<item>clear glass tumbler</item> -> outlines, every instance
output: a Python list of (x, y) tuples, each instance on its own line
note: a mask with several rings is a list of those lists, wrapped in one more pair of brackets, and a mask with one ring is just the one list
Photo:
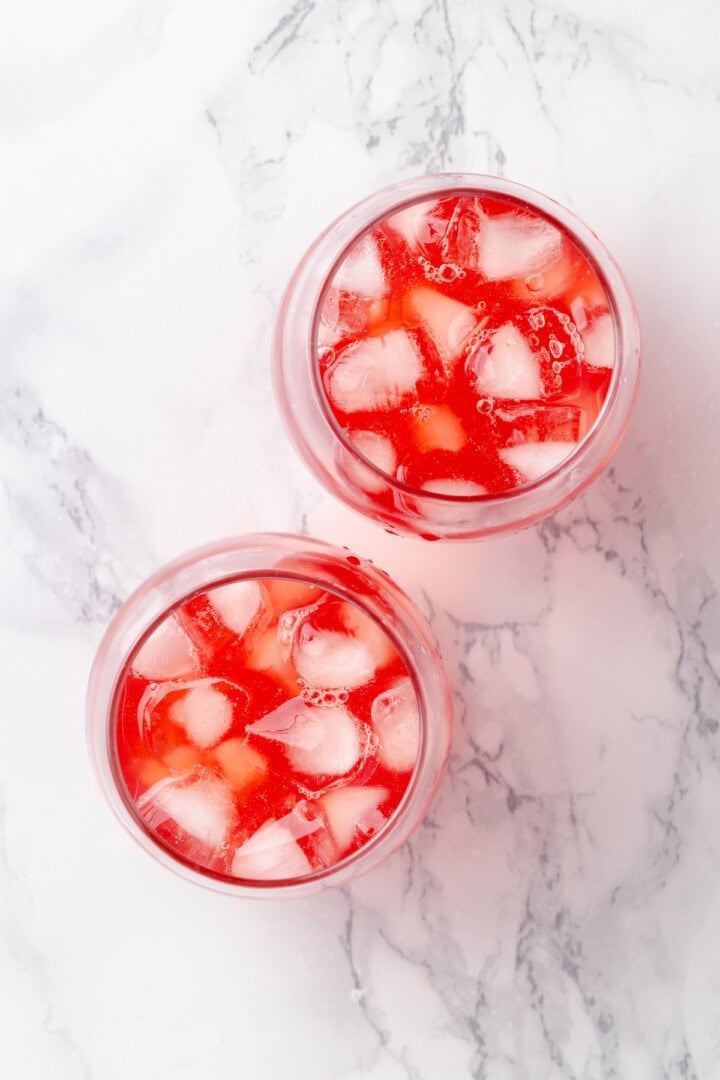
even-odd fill
[[(497, 177), (469, 174), (446, 174), (418, 178), (394, 184), (364, 199), (332, 223), (316, 240), (300, 262), (288, 286), (278, 315), (274, 345), (274, 378), (277, 400), (292, 442), (312, 472), (328, 490), (356, 510), (380, 522), (390, 531), (419, 534), (429, 539), (469, 539), (528, 526), (564, 506), (598, 475), (615, 453), (629, 422), (639, 374), (640, 336), (632, 300), (620, 270), (597, 236), (573, 213), (541, 193)], [(612, 323), (614, 353), (610, 385), (597, 418), (565, 459), (535, 480), (496, 494), (430, 490), (411, 485), (401, 474), (388, 473), (351, 441), (333, 414), (323, 388), (318, 359), (319, 316), (338, 268), (363, 235), (391, 216), (431, 200), (457, 195), (511, 200), (539, 216), (570, 239), (588, 261), (605, 290)]]
[[(135, 841), (161, 864), (189, 880), (230, 895), (286, 897), (302, 895), (347, 882), (376, 866), (404, 841), (424, 816), (442, 777), (449, 749), (452, 714), (452, 696), (434, 636), (424, 616), (385, 572), (348, 551), (306, 537), (280, 534), (259, 534), (224, 540), (188, 553), (160, 569), (131, 595), (111, 622), (100, 645), (91, 671), (87, 697), (87, 734), (92, 762), (101, 788), (116, 817)], [(419, 739), (414, 768), (396, 811), (354, 853), (304, 875), (276, 880), (242, 881), (181, 856), (160, 839), (141, 816), (123, 778), (118, 749), (118, 700), (131, 663), (168, 616), (195, 599), (229, 584), (257, 580), (315, 587), (324, 594), (355, 606), (386, 634), (405, 665), (415, 691), (419, 721)], [(215, 722), (212, 708), (205, 718), (211, 724)], [(177, 653), (177, 641), (168, 646)]]

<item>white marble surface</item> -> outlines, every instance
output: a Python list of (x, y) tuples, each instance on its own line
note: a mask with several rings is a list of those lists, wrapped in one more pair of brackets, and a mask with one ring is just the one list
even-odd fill
[[(296, 1080), (554, 1080), (712, 1080), (720, 1076), (720, 601), (718, 594), (718, 246), (720, 242), (720, 10), (713, 0), (674, 5), (581, 0), (485, 0), (205, 0), (28, 0), (3, 6), (0, 22), (0, 321), (1, 617), (0, 746), (0, 1075), (9, 1080)], [(283, 285), (303, 249), (330, 218), (374, 187), (438, 168), (494, 171), (541, 188), (580, 212), (614, 251), (636, 296), (645, 340), (644, 374), (634, 422), (614, 465), (579, 502), (542, 526), (516, 536), (454, 548), (397, 540), (333, 503), (304, 471), (285, 441), (271, 395), (268, 360), (272, 321)], [(90, 661), (110, 612), (147, 571), (187, 547), (234, 531), (299, 528), (350, 544), (385, 565), (430, 611), (457, 690), (458, 720), (450, 772), (427, 823), (387, 865), (346, 890), (295, 903), (244, 903), (199, 890), (162, 871), (124, 836), (97, 795), (83, 743), (83, 694)]]

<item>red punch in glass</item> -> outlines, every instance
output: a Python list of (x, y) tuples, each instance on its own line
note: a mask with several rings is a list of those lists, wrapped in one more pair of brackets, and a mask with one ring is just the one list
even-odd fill
[(561, 506), (592, 480), (612, 456), (627, 426), (638, 376), (639, 336), (631, 300), (618, 268), (595, 235), (566, 209), (537, 193), (497, 178), (449, 174), (406, 182), (377, 193), (343, 215), (310, 248), (289, 285), (278, 320), (275, 348), (276, 392), (294, 444), (321, 481), (346, 502), (394, 530), (415, 532), (430, 538), (473, 537), (527, 525)]
[(107, 631), (93, 667), (88, 696), (88, 735), (96, 771), (111, 806), (130, 833), (161, 862), (191, 879), (236, 895), (292, 895), (347, 881), (376, 864), (405, 839), (423, 815), (439, 781), (448, 751), (451, 716), (450, 694), (436, 645), (425, 619), (387, 576), (352, 554), (306, 538), (269, 535), (224, 542), (183, 557), (154, 576), (127, 601)]

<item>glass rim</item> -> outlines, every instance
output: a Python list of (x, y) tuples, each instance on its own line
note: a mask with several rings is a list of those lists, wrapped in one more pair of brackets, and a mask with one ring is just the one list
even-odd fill
[[(225, 894), (252, 898), (298, 896), (343, 883), (378, 864), (403, 841), (419, 821), (411, 818), (426, 795), (422, 790), (435, 766), (431, 757), (432, 723), (431, 695), (428, 679), (397, 628), (385, 622), (363, 598), (355, 594), (350, 586), (322, 580), (313, 575), (318, 566), (304, 572), (264, 565), (218, 574), (204, 574), (193, 588), (174, 591), (186, 570), (205, 568), (218, 554), (228, 556), (256, 553), (261, 547), (283, 557), (314, 555), (334, 563), (342, 556), (358, 559), (353, 553), (313, 539), (287, 533), (257, 533), (228, 539), (194, 549), (160, 568), (135, 589), (115, 615), (104, 634), (94, 660), (88, 685), (86, 730), (91, 759), (97, 779), (115, 817), (134, 841), (155, 860), (181, 877)], [(115, 724), (117, 697), (130, 657), (163, 619), (191, 597), (230, 581), (264, 578), (301, 580), (360, 608), (389, 638), (402, 659), (416, 694), (420, 719), (420, 741), (416, 761), (399, 803), (382, 828), (359, 848), (328, 867), (319, 868), (299, 877), (263, 880), (235, 878), (198, 865), (167, 846), (143, 821), (128, 791), (117, 760)], [(423, 647), (436, 659), (432, 674), (445, 700), (447, 716), (452, 712), (450, 689), (434, 636), (425, 617), (395, 582), (387, 578), (396, 596), (401, 596), (416, 625), (409, 626), (402, 618), (400, 630), (419, 632)], [(174, 596), (153, 608), (151, 600), (160, 584)], [(380, 580), (371, 584), (387, 588), (384, 572), (369, 564)], [(441, 768), (432, 787), (431, 797), (443, 773)], [(357, 560), (367, 574), (367, 560)]]
[[(291, 301), (294, 290), (304, 288), (303, 300), (312, 312), (301, 340), (305, 356), (296, 360), (308, 369), (313, 402), (334, 442), (387, 490), (429, 506), (464, 506), (487, 511), (518, 508), (518, 520), (476, 529), (472, 523), (453, 535), (470, 537), (525, 524), (557, 508), (580, 491), (608, 462), (626, 430), (637, 388), (639, 372), (640, 334), (634, 304), (621, 270), (601, 240), (579, 216), (554, 199), (526, 185), (488, 174), (446, 172), (399, 181), (366, 196), (335, 219), (316, 239), (304, 255), (288, 285), (278, 318), (274, 352), (274, 376), (277, 396), (296, 448), (315, 474), (335, 485), (326, 463), (297, 427), (283, 386), (292, 362), (284, 353), (288, 322), (300, 318)], [(594, 423), (563, 460), (534, 481), (501, 492), (469, 495), (427, 490), (390, 475), (368, 459), (349, 439), (333, 415), (321, 378), (317, 354), (317, 329), (322, 304), (336, 270), (354, 243), (377, 223), (403, 208), (453, 194), (486, 194), (524, 204), (566, 233), (600, 277), (612, 316), (615, 347), (610, 386)], [(312, 258), (323, 257), (322, 273), (308, 283), (306, 266)], [(361, 497), (347, 491), (341, 496), (362, 513), (371, 513)], [(546, 499), (551, 509), (535, 505)], [(566, 478), (571, 477), (570, 491), (566, 490)]]
[[(605, 412), (615, 398), (620, 377), (620, 364), (613, 362), (610, 384), (597, 417), (589, 429), (562, 460), (536, 480), (498, 492), (489, 492), (464, 495), (421, 488), (403, 481), (380, 468), (362, 453), (347, 435), (335, 417), (324, 389), (318, 363), (312, 365), (313, 386), (325, 419), (346, 451), (391, 488), (411, 497), (419, 496), (438, 503), (482, 505), (506, 501), (520, 491), (537, 488), (558, 471), (564, 469), (593, 435), (603, 421)], [(310, 349), (318, 359), (317, 335), (323, 305), (338, 269), (356, 243), (389, 216), (415, 205), (433, 200), (433, 192), (406, 198), (393, 206), (390, 211), (379, 212), (349, 238), (329, 269), (321, 287), (310, 328)], [(620, 339), (615, 299), (604, 270), (595, 257), (579, 239), (571, 235), (572, 240), (591, 265), (601, 281), (613, 319), (614, 349), (614, 361), (620, 356)], [(558, 217), (524, 199), (525, 205), (539, 211), (541, 216), (567, 233), (569, 228)], [(488, 188), (452, 187), (452, 196), (481, 195)], [(517, 205), (519, 197), (506, 191), (492, 191), (492, 195)]]

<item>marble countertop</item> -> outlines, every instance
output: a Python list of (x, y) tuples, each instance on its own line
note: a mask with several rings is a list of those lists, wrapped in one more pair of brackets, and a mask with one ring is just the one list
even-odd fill
[[(650, 3), (315, 0), (107, 0), (7, 5), (1, 17), (0, 470), (2, 474), (0, 768), (0, 1073), (9, 1080), (437, 1080), (611, 1080), (712, 1080), (720, 1076), (720, 664), (717, 248), (720, 243), (720, 7), (708, 0), (663, 9)], [(646, 347), (640, 394), (631, 429), (611, 468), (573, 505), (540, 526), (514, 536), (454, 547), (393, 538), (327, 497), (291, 452), (272, 399), (268, 367), (272, 322), (284, 284), (305, 247), (332, 217), (373, 189), (416, 173), (450, 169), (494, 172), (540, 188), (581, 214), (616, 254), (636, 298)], [(99, 797), (85, 751), (82, 704), (90, 661), (110, 614), (146, 573), (182, 550), (222, 535), (258, 529), (302, 530), (353, 546), (393, 573), (431, 615), (456, 691), (458, 718), (449, 773), (426, 823), (389, 862), (351, 887), (294, 903), (242, 902), (198, 889), (165, 872), (129, 841)]]

